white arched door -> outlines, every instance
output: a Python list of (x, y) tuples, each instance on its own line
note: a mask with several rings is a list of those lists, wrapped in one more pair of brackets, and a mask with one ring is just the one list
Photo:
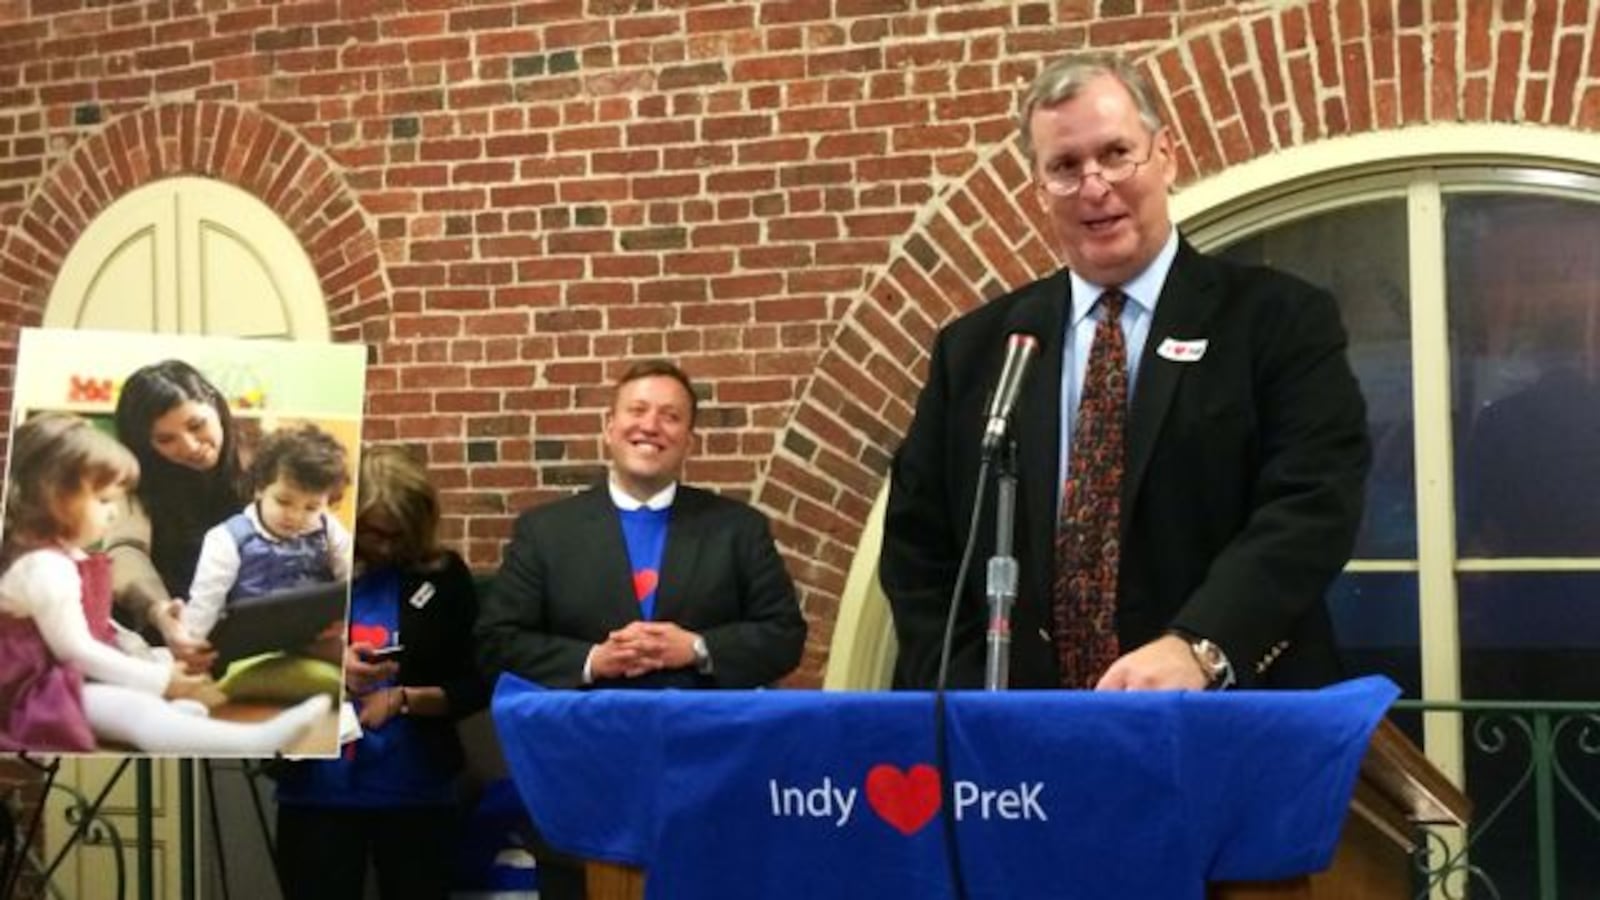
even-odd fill
[[(158, 180), (126, 194), (97, 216), (71, 249), (49, 295), (43, 322), (44, 327), (328, 341), (331, 335), (324, 297), (312, 263), (292, 230), (261, 200), (231, 185), (197, 176)], [(179, 896), (181, 854), (179, 768), (175, 759), (155, 760), (152, 797), (155, 897)], [(53, 880), (64, 898), (113, 897), (114, 864), (110, 845), (85, 842), (69, 854)], [(137, 832), (135, 779), (130, 774), (120, 780), (101, 810), (124, 838), (130, 895), (136, 877), (132, 841)], [(92, 798), (112, 776), (117, 759), (64, 759), (59, 780)], [(47, 858), (52, 858), (69, 828), (52, 826), (46, 830)], [(49, 823), (65, 822), (65, 799), (53, 795), (48, 806)]]
[(330, 337), (326, 308), (315, 270), (296, 236), (272, 210), (254, 196), (225, 183), (199, 177), (179, 177), (151, 183), (125, 195), (98, 216), (72, 248), (51, 292), (44, 316), (44, 326), (326, 341)]

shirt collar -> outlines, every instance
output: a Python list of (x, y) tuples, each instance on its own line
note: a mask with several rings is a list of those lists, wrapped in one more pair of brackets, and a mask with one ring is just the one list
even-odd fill
[(281, 543), (285, 540), (274, 533), (264, 524), (259, 508), (260, 500), (258, 499), (250, 502), (243, 511), (246, 518), (257, 534), (273, 543)]
[[(1173, 264), (1178, 246), (1178, 234), (1174, 225), (1158, 254), (1141, 272), (1124, 284), (1116, 286), (1130, 302), (1153, 315), (1160, 293)], [(1095, 284), (1083, 278), (1075, 271), (1068, 272), (1071, 283), (1072, 312), (1068, 327), (1072, 327), (1089, 315), (1101, 295), (1112, 286)]]
[[(258, 535), (273, 543), (282, 543), (312, 536), (316, 530), (286, 538), (278, 535), (266, 526), (259, 508), (260, 499), (250, 501), (245, 508), (243, 512), (245, 516)], [(319, 528), (326, 526), (326, 513), (321, 513), (318, 517)]]
[(612, 502), (619, 510), (634, 511), (642, 508), (657, 511), (669, 508), (674, 501), (678, 482), (672, 483), (645, 501), (641, 502), (619, 487), (613, 478), (608, 478), (607, 484)]

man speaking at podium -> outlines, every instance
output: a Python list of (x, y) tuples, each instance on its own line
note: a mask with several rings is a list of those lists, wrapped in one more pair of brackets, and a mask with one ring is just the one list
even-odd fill
[[(1086, 55), (1060, 60), (1041, 71), (1022, 101), (1019, 118), (1039, 202), (1067, 268), (974, 309), (940, 331), (912, 426), (894, 461), (880, 571), (899, 641), (895, 686), (931, 689), (937, 678), (945, 622), (974, 504), (990, 402), (1013, 334), (1033, 335), (1039, 348), (1009, 417), (1017, 471), (1016, 555), (1021, 573), (1011, 625), (1010, 684), (1030, 688), (1163, 689), (1318, 686), (1341, 677), (1323, 594), (1353, 549), (1370, 455), (1363, 398), (1345, 356), (1346, 337), (1332, 296), (1281, 272), (1232, 264), (1200, 254), (1177, 233), (1167, 200), (1177, 172), (1174, 141), (1142, 73), (1116, 56)], [(984, 681), (986, 612), (984, 563), (995, 547), (993, 499), (985, 497), (971, 570), (961, 590), (948, 683), (954, 687), (979, 687)]]

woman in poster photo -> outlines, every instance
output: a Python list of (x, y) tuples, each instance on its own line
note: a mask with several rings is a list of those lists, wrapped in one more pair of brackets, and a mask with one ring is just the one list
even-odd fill
[(118, 438), (137, 457), (142, 474), (137, 492), (129, 495), (129, 503), (107, 538), (116, 604), (139, 626), (152, 625), (175, 656), (197, 672), (209, 667), (214, 656), (207, 641), (189, 636), (180, 622), (180, 604), (174, 601), (189, 591), (205, 533), (237, 512), (250, 499), (244, 479), (239, 436), (225, 397), (190, 364), (171, 358), (136, 369), (122, 384), (115, 415)]

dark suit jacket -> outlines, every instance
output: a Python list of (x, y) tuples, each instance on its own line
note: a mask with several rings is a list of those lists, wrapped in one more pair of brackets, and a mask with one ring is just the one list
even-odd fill
[[(519, 518), (477, 626), (481, 664), (492, 677), (505, 670), (550, 687), (579, 687), (589, 648), (605, 640), (608, 633), (640, 618), (620, 519), (604, 484), (581, 494), (525, 512)], [(688, 668), (599, 686), (755, 687), (773, 682), (797, 666), (807, 631), (791, 580), (775, 548), (765, 517), (746, 504), (680, 484), (671, 512), (655, 607), (656, 619), (673, 622), (704, 637), (715, 668), (709, 677)]]
[[(1340, 677), (1323, 593), (1349, 556), (1362, 510), (1364, 480), (1370, 459), (1364, 403), (1344, 353), (1346, 338), (1331, 296), (1286, 274), (1205, 257), (1181, 240), (1141, 357), (1127, 424), (1117, 634), (1124, 653), (1174, 628), (1213, 639), (1227, 652), (1242, 686), (1314, 686)], [(1016, 553), (1022, 573), (1012, 624), (1011, 684), (1018, 687), (1059, 687), (1051, 608), (1058, 469), (1062, 347), (1071, 285), (1064, 271), (983, 305), (942, 330), (912, 426), (894, 462), (879, 577), (893, 607), (899, 650), (896, 685), (928, 688), (936, 679), (942, 629), (974, 500), (985, 409), (1011, 331), (1033, 332), (1043, 344), (1012, 419), (1019, 451)], [(956, 626), (950, 684), (982, 686), (985, 646), (984, 563), (994, 548), (992, 487)], [(1156, 354), (1165, 339), (1209, 342), (1201, 360), (1175, 363)]]

